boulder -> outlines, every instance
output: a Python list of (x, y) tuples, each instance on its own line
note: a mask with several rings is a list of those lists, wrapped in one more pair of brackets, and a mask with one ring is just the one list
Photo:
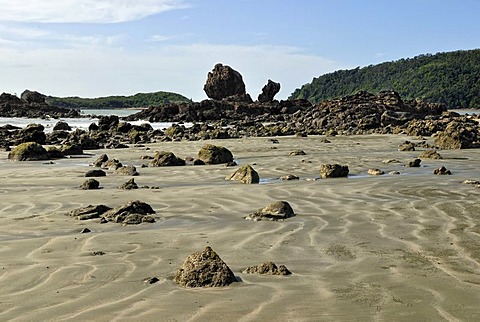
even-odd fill
[(187, 257), (187, 258), (183, 264), (177, 271), (174, 280), (178, 285), (191, 288), (200, 287), (223, 287), (237, 281), (232, 271), (227, 265), (211, 247), (207, 246), (203, 251), (196, 252)]
[(208, 73), (206, 84), (204, 86), (204, 90), (209, 98), (217, 100), (221, 100), (230, 96), (238, 95), (242, 95), (246, 94), (245, 85), (242, 78), (241, 74), (230, 67), (219, 63), (215, 65), (212, 71)]
[(443, 159), (443, 157), (435, 150), (425, 150), (427, 151), (423, 151), (419, 156), (420, 159)]
[(405, 166), (408, 167), (420, 167), (421, 161), (421, 159), (417, 158), (413, 160), (408, 162)]
[(260, 179), (258, 174), (250, 165), (246, 165), (241, 167), (234, 172), (230, 175), (226, 176), (225, 180), (229, 180), (240, 181), (241, 183), (248, 184), (255, 184), (259, 183)]
[(370, 168), (372, 169), (368, 169), (367, 173), (370, 175), (376, 176), (381, 175), (385, 174), (383, 173), (385, 172), (380, 169), (374, 168)]
[(135, 183), (134, 178), (132, 178), (126, 182), (120, 186), (119, 185), (119, 189), (130, 190), (134, 189), (138, 189), (139, 188), (137, 184)]
[(289, 156), (302, 156), (307, 154), (302, 150), (296, 150), (291, 152), (290, 151)]
[(452, 121), (446, 126), (445, 130), (437, 134), (434, 141), (435, 145), (443, 149), (457, 149), (476, 148), (480, 147), (480, 136), (478, 124), (474, 125), (469, 124), (465, 124), (462, 122), (456, 121)]
[(85, 177), (102, 177), (106, 176), (106, 175), (105, 171), (98, 169), (93, 169), (95, 170), (90, 170), (86, 172)]
[(105, 205), (88, 205), (90, 206), (82, 207), (78, 208), (71, 211), (66, 215), (68, 215), (72, 217), (76, 217), (76, 219), (81, 220), (87, 220), (91, 219), (100, 218), (103, 214), (112, 209), (112, 208), (109, 207)]
[(292, 208), (288, 202), (284, 201), (277, 201), (245, 217), (246, 220), (260, 221), (263, 219), (274, 221), (283, 220), (295, 216), (295, 214)]
[(106, 116), (100, 116), (98, 122), (98, 129), (102, 131), (107, 131), (110, 129), (116, 129), (119, 123), (119, 117), (115, 115), (108, 115)]
[(67, 122), (63, 121), (59, 121), (54, 125), (53, 130), (54, 131), (71, 131), (72, 129)]
[(242, 273), (247, 274), (251, 274), (272, 275), (291, 275), (292, 273), (288, 270), (286, 266), (284, 265), (277, 266), (275, 263), (271, 262), (266, 262), (259, 265), (253, 266), (251, 266), (242, 271)]
[(168, 166), (183, 166), (186, 164), (184, 160), (177, 157), (171, 152), (163, 151), (157, 151), (154, 156), (153, 160), (150, 162), (151, 166), (155, 167)]
[(280, 90), (280, 83), (273, 82), (273, 81), (269, 79), (266, 85), (262, 88), (262, 92), (258, 97), (258, 101), (264, 103), (273, 101), (274, 97)]
[(80, 189), (86, 190), (90, 190), (99, 189), (99, 185), (100, 185), (99, 181), (96, 180), (92, 178), (88, 179), (80, 186)]
[(131, 165), (126, 165), (128, 166), (123, 166), (115, 170), (115, 174), (126, 176), (139, 176), (139, 174), (137, 171), (135, 166)]
[(151, 206), (147, 204), (137, 200), (134, 201), (131, 201), (122, 206), (112, 209), (108, 211), (103, 214), (103, 218), (108, 221), (125, 224), (139, 224), (143, 222), (154, 222), (155, 220), (152, 215), (156, 213)]
[(443, 166), (442, 166), (439, 168), (434, 169), (433, 174), (438, 175), (450, 175), (452, 174), (450, 170), (447, 169)]
[(45, 144), (46, 142), (46, 135), (44, 132), (44, 126), (40, 124), (30, 124), (24, 128), (19, 131), (18, 136), (21, 144), (22, 143), (31, 142), (35, 142), (39, 144)]
[(322, 164), (320, 170), (320, 176), (323, 178), (331, 178), (346, 177), (348, 176), (349, 170), (348, 166), (344, 165), (334, 164)]
[(221, 164), (226, 163), (233, 162), (233, 156), (231, 152), (226, 148), (221, 146), (216, 146), (211, 144), (207, 144), (202, 147), (198, 153), (198, 158), (207, 164)]
[(102, 167), (102, 164), (108, 161), (109, 158), (108, 158), (107, 154), (102, 154), (94, 161), (93, 166), (98, 167)]
[(45, 148), (41, 145), (37, 143), (33, 142), (28, 142), (20, 144), (11, 151), (8, 155), (8, 159), (18, 161), (32, 161), (45, 160), (49, 160), (49, 155)]

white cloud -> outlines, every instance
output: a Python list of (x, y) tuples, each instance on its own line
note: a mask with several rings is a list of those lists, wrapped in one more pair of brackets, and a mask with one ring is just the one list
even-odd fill
[(157, 34), (150, 37), (149, 40), (155, 42), (160, 42), (169, 40), (173, 38), (173, 36), (167, 36)]
[(187, 4), (182, 0), (72, 0), (6, 0), (0, 0), (0, 21), (29, 22), (60, 23), (115, 23), (136, 20), (152, 15), (171, 10), (186, 8)]
[(176, 92), (198, 101), (206, 98), (203, 88), (208, 73), (216, 63), (227, 64), (241, 73), (251, 97), (255, 100), (268, 79), (281, 83), (282, 89), (277, 98), (286, 99), (294, 89), (324, 73), (345, 67), (334, 61), (317, 56), (304, 53), (297, 48), (273, 46), (235, 46), (199, 44), (181, 46), (164, 46), (144, 51), (132, 52), (126, 49), (97, 46), (94, 51), (87, 47), (38, 49), (32, 48), (28, 50), (0, 48), (0, 69), (2, 73), (0, 80), (0, 92), (21, 93), (25, 88), (56, 96), (75, 96), (94, 97), (112, 95), (127, 95), (139, 92), (166, 91)]

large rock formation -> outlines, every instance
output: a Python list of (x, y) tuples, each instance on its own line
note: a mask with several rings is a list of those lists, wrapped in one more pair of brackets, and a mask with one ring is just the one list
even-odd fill
[(280, 90), (280, 83), (273, 82), (273, 81), (269, 79), (266, 85), (262, 88), (262, 92), (258, 97), (258, 101), (264, 103), (273, 101), (274, 97)]
[(181, 286), (194, 288), (195, 287), (220, 287), (227, 286), (232, 283), (237, 281), (232, 271), (227, 265), (211, 247), (207, 246), (205, 250), (194, 253), (187, 258), (183, 264), (178, 270), (175, 276), (174, 281)]
[(45, 100), (46, 96), (36, 91), (31, 91), (27, 89), (21, 95), (21, 99), (26, 101), (30, 103), (45, 103)]
[(221, 100), (228, 97), (237, 95), (241, 96), (246, 94), (245, 85), (242, 78), (241, 74), (230, 67), (219, 63), (215, 65), (212, 71), (208, 73), (206, 84), (204, 86), (204, 90), (209, 98), (217, 100)]

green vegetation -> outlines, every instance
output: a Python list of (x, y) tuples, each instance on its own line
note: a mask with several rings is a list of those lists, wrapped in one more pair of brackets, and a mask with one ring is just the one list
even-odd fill
[(292, 93), (289, 99), (307, 99), (315, 104), (324, 99), (331, 99), (353, 94), (361, 90), (365, 90), (374, 93), (384, 90), (395, 90), (405, 99), (423, 98), (425, 101), (445, 104), (450, 108), (480, 108), (480, 49), (473, 50), (421, 55), (416, 57), (359, 68), (348, 70), (341, 70), (314, 78), (311, 83), (306, 84)]
[(46, 99), (47, 103), (53, 106), (57, 107), (81, 109), (105, 109), (128, 108), (139, 108), (163, 105), (169, 103), (190, 102), (191, 100), (179, 94), (168, 92), (161, 92), (147, 93), (139, 93), (132, 96), (112, 96), (96, 98), (64, 97), (64, 98), (48, 96)]

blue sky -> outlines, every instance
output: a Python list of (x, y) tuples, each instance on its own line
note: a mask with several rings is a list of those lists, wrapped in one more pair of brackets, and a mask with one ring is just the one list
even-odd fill
[(268, 79), (280, 82), (282, 89), (276, 98), (285, 99), (297, 88), (320, 75), (340, 69), (347, 69), (429, 53), (480, 48), (480, 0), (202, 0), (0, 0), (0, 92), (20, 93), (25, 89), (36, 90), (49, 95), (92, 97), (115, 95), (130, 95), (138, 92), (169, 91), (176, 92), (198, 101), (206, 98), (203, 88), (207, 74), (217, 62), (229, 65), (241, 73), (251, 96), (255, 99)]

